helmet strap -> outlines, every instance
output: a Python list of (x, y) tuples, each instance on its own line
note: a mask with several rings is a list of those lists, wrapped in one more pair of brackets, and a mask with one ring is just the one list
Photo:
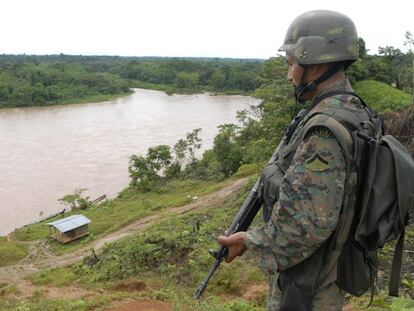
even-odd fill
[(306, 75), (306, 71), (308, 67), (306, 66), (301, 65), (304, 69), (303, 73), (300, 80), (299, 86), (294, 86), (294, 90), (295, 98), (296, 102), (303, 103), (307, 100), (303, 99), (303, 95), (307, 93), (316, 89), (318, 85), (332, 77), (335, 74), (343, 68), (343, 64), (341, 62), (337, 62), (320, 76), (316, 79), (314, 81), (306, 82), (308, 83), (303, 83), (304, 76)]

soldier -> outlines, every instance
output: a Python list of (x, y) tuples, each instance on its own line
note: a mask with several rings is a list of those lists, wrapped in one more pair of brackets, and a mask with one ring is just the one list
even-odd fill
[[(263, 208), (265, 224), (258, 228), (217, 238), (219, 242), (230, 249), (225, 262), (231, 262), (234, 258), (243, 254), (247, 249), (258, 255), (260, 268), (269, 275), (269, 287), (268, 310), (341, 310), (344, 302), (344, 293), (336, 284), (338, 259), (341, 251), (340, 245), (346, 240), (349, 233), (352, 216), (343, 216), (348, 207), (355, 205), (357, 179), (356, 170), (351, 166), (352, 140), (348, 130), (341, 124), (347, 124), (349, 120), (357, 118), (359, 122), (370, 118), (357, 98), (348, 93), (353, 90), (345, 76), (345, 69), (358, 58), (358, 36), (353, 22), (346, 16), (336, 12), (319, 10), (305, 13), (296, 18), (290, 26), (280, 50), (286, 52), (286, 60), (289, 66), (287, 78), (294, 87), (297, 102), (309, 102), (308, 108), (299, 113), (288, 141), (281, 149), (275, 162), (267, 165), (262, 173), (261, 179), (264, 189), (262, 196), (264, 203)], [(340, 115), (341, 122), (336, 121)]]

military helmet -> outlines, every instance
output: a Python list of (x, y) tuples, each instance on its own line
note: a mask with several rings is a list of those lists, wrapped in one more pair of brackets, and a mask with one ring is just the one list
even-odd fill
[(358, 37), (355, 25), (350, 18), (338, 12), (323, 10), (316, 10), (307, 12), (299, 16), (293, 21), (288, 29), (284, 40), (284, 44), (279, 48), (279, 51), (284, 51), (294, 57), (300, 65), (305, 65), (327, 63), (342, 61), (356, 61), (358, 57)]

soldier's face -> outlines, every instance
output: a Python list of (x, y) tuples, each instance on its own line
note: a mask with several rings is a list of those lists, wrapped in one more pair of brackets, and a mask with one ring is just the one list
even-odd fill
[(286, 56), (286, 60), (289, 67), (287, 76), (287, 80), (295, 86), (299, 86), (300, 83), (304, 72), (304, 68), (299, 65), (294, 58), (287, 54)]

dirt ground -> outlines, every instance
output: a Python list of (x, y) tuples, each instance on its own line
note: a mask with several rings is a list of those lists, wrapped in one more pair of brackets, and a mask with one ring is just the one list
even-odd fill
[(141, 300), (139, 301), (129, 302), (108, 310), (109, 311), (172, 311), (173, 307), (170, 303), (161, 301), (153, 300)]

